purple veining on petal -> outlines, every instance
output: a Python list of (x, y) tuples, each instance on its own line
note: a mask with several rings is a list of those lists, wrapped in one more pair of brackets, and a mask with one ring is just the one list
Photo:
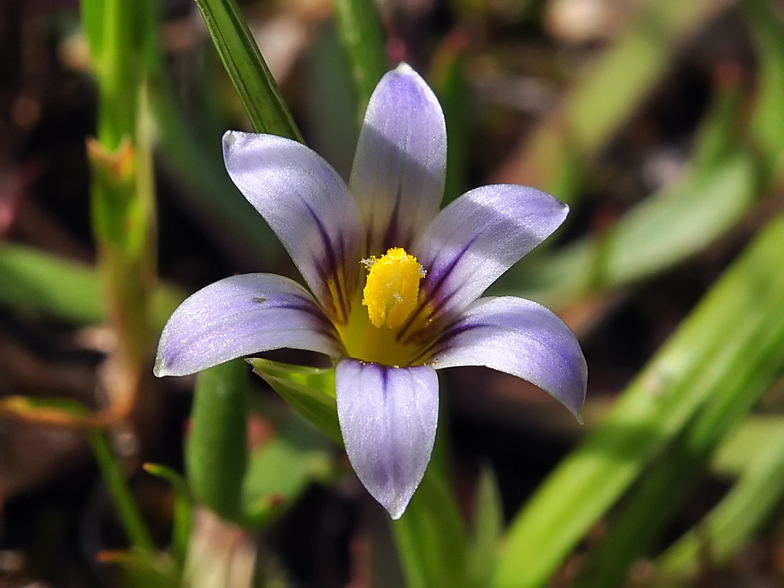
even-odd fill
[[(322, 244), (325, 261), (320, 264), (318, 271), (321, 279), (325, 284), (331, 279), (336, 280), (341, 268), (338, 259), (345, 259), (345, 244), (342, 238), (336, 242), (340, 247), (338, 255), (322, 221), (308, 202), (302, 201), (311, 217), (318, 231)], [(330, 314), (337, 316), (338, 322), (345, 324), (348, 320), (350, 309), (350, 303), (344, 288), (337, 288), (337, 301), (333, 300), (333, 296), (324, 296), (324, 303), (328, 306)]]
[(402, 187), (398, 186), (397, 193), (394, 206), (387, 225), (383, 238), (380, 252), (385, 253), (389, 248), (396, 247), (410, 247), (409, 237), (400, 234), (400, 230), (401, 196)]
[(336, 367), (336, 392), (339, 420), (347, 452), (353, 467), (364, 486), (388, 511), (394, 520), (401, 516), (424, 474), (433, 448), (438, 418), (438, 380), (434, 370), (428, 366), (401, 368), (361, 362), (353, 359), (342, 359)]
[(440, 105), (432, 91), (417, 73), (404, 63), (396, 69), (386, 74), (379, 83), (370, 100), (360, 134), (349, 184), (358, 204), (363, 223), (369, 235), (364, 252), (373, 255), (383, 253), (390, 247), (409, 247), (411, 238), (436, 215), (443, 193), (446, 163), (446, 128)]
[(497, 185), (481, 187), (466, 193), (441, 211), (416, 242), (413, 251), (428, 273), (422, 285), (423, 306), (435, 316), (453, 317), (474, 300), (504, 272), (554, 231), (566, 218), (568, 207), (552, 196), (533, 188), (513, 185)]
[[(459, 253), (455, 255), (446, 268), (436, 271), (429, 270), (422, 284), (419, 303), (416, 309), (396, 334), (396, 341), (406, 344), (413, 342), (417, 337), (418, 333), (408, 333), (411, 328), (416, 322), (438, 316), (454, 295), (455, 291), (442, 295), (442, 289), (454, 269), (476, 239), (475, 237), (466, 243)], [(425, 312), (429, 313), (427, 317), (422, 316)]]
[(332, 326), (311, 296), (300, 286), (291, 280), (271, 274), (248, 274), (230, 277), (210, 285), (195, 293), (182, 303), (170, 318), (162, 333), (157, 354), (155, 372), (157, 376), (190, 374), (232, 359), (269, 350), (287, 347), (314, 351), (337, 357), (344, 353)]
[(249, 201), (262, 215), (281, 240), (316, 297), (333, 320), (339, 323), (346, 322), (359, 276), (361, 225), (356, 203), (342, 180), (330, 165), (314, 152), (299, 143), (280, 137), (260, 134), (229, 132), (224, 137), (224, 159), (231, 178)]
[(476, 301), (452, 324), (440, 336), (436, 351), (426, 360), (437, 368), (465, 365), (482, 365), (526, 379), (545, 390), (563, 403), (577, 418), (584, 401), (587, 378), (587, 366), (578, 342), (569, 328), (555, 314), (535, 302), (515, 297), (486, 297)]

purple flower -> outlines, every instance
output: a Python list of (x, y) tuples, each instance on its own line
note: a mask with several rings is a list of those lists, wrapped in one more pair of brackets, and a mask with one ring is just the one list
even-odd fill
[(280, 238), (311, 291), (281, 276), (261, 273), (228, 277), (195, 293), (175, 311), (162, 333), (155, 368), (156, 376), (190, 374), (232, 359), (283, 347), (323, 352), (336, 361), (336, 396), (339, 421), (348, 456), (361, 482), (395, 519), (400, 517), (425, 473), (435, 438), (438, 408), (438, 382), (435, 369), (477, 364), (519, 376), (541, 387), (578, 415), (584, 400), (587, 372), (585, 361), (574, 335), (555, 314), (536, 303), (517, 297), (479, 297), (506, 270), (550, 235), (564, 221), (569, 208), (551, 195), (532, 188), (514, 185), (491, 185), (470, 191), (439, 212), (446, 167), (446, 134), (443, 113), (432, 91), (417, 73), (405, 64), (383, 76), (370, 101), (361, 132), (348, 186), (320, 156), (299, 143), (276, 136), (229, 131), (224, 137), (224, 159), (231, 178)]

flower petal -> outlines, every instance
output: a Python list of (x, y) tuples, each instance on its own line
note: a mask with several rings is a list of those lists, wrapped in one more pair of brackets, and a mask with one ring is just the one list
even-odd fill
[(248, 274), (230, 277), (209, 285), (186, 299), (171, 316), (161, 335), (154, 372), (158, 376), (190, 374), (241, 356), (284, 347), (314, 351), (337, 357), (343, 353), (333, 333), (333, 328), (309, 293), (294, 281), (273, 274)]
[(366, 231), (366, 254), (381, 255), (390, 247), (408, 248), (413, 238), (436, 214), (443, 195), (446, 164), (446, 128), (442, 110), (434, 94), (423, 79), (405, 63), (382, 78), (371, 97), (360, 133), (350, 181), (351, 190), (357, 200)]
[(575, 336), (562, 320), (546, 308), (534, 302), (516, 297), (485, 297), (473, 303), (443, 334), (438, 349), (427, 362), (439, 369), (453, 366), (478, 365), (485, 366), (520, 377), (542, 388), (564, 404), (578, 419), (585, 397), (587, 378), (586, 362)]
[(356, 288), (361, 258), (359, 247), (360, 224), (356, 204), (343, 181), (332, 167), (312, 150), (297, 142), (277, 136), (229, 131), (223, 137), (225, 165), (231, 178), (252, 205), (257, 209), (280, 239), (316, 297), (331, 317), (339, 322), (346, 322), (350, 301)]
[(492, 185), (482, 187), (468, 192), (441, 211), (424, 232), (412, 251), (427, 272), (421, 287), (421, 308), (433, 315), (453, 316), (481, 295), (496, 279), (546, 238), (561, 224), (568, 214), (568, 206), (549, 194), (533, 188), (516, 185)]
[(342, 359), (336, 367), (336, 391), (339, 422), (349, 459), (360, 480), (374, 498), (396, 519), (401, 516), (424, 474), (433, 448), (438, 420), (438, 380), (434, 369), (428, 366), (401, 368), (362, 362), (352, 359)]

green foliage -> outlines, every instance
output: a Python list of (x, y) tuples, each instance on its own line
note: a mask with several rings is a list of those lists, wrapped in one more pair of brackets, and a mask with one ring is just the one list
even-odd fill
[(244, 481), (244, 498), (246, 517), (252, 527), (266, 526), (272, 518), (294, 502), (313, 480), (328, 481), (333, 474), (332, 443), (307, 420), (292, 412), (287, 417), (271, 439), (251, 454), (248, 471)]
[(249, 406), (247, 368), (242, 360), (234, 360), (199, 373), (195, 392), (190, 431), (187, 442), (186, 461), (188, 481), (195, 497), (223, 518), (236, 522), (242, 522), (242, 486), (248, 463), (247, 420)]
[(254, 372), (262, 378), (283, 398), (338, 444), (342, 446), (342, 438), (337, 417), (337, 409), (335, 397), (334, 369), (320, 368), (313, 368), (283, 364), (259, 358), (254, 358), (247, 361), (254, 367)]
[(335, 0), (335, 16), (340, 40), (349, 63), (357, 98), (356, 109), (359, 121), (361, 121), (372, 93), (381, 77), (386, 73), (388, 66), (380, 19), (373, 0)]
[(449, 486), (440, 468), (431, 464), (405, 512), (399, 520), (391, 523), (408, 588), (434, 588), (440, 586), (455, 588), (472, 587), (474, 583), (469, 571), (467, 533), (461, 516)]
[[(784, 425), (779, 415), (764, 421), (750, 413), (784, 367), (784, 219), (771, 221), (625, 391), (600, 426), (563, 461), (504, 530), (500, 492), (490, 469), (482, 469), (469, 533), (450, 486), (444, 425), (431, 465), (403, 517), (391, 525), (408, 588), (525, 588), (545, 585), (591, 528), (601, 521), (606, 531), (583, 555), (584, 566), (573, 586), (622, 586), (635, 559), (649, 555), (684, 498), (708, 469), (737, 478), (731, 489), (706, 518), (667, 548), (655, 563), (662, 584), (694, 582), (708, 554), (711, 564), (726, 564), (759, 529), (784, 496)], [(152, 158), (154, 118), (164, 158), (183, 180), (193, 201), (215, 218), (217, 226), (264, 265), (274, 261), (282, 248), (225, 176), (218, 147), (206, 149), (176, 102), (159, 44), (158, 6), (151, 0), (82, 0), (82, 19), (100, 99), (96, 141), (90, 143), (92, 224), (100, 264), (97, 270), (20, 245), (0, 243), (0, 304), (80, 324), (110, 323), (117, 335), (119, 355), (130, 362), (131, 379), (145, 372), (155, 337), (184, 293), (156, 283), (155, 201)], [(500, 288), (563, 307), (632, 287), (706, 251), (735, 228), (781, 179), (784, 144), (784, 23), (773, 2), (744, 0), (739, 5), (756, 47), (758, 78), (752, 105), (732, 66), (717, 81), (711, 106), (694, 139), (690, 167), (681, 178), (622, 213), (615, 222), (511, 271)], [(194, 500), (247, 530), (267, 527), (315, 481), (330, 482), (335, 476), (334, 444), (343, 445), (336, 410), (334, 369), (294, 366), (257, 358), (248, 360), (258, 374), (298, 411), (269, 419), (270, 435), (249, 451), (248, 420), (253, 417), (245, 363), (238, 360), (205, 371), (198, 378), (186, 453), (187, 480), (165, 466), (148, 464), (146, 470), (171, 482), (175, 492), (172, 557), (159, 556), (106, 433), (92, 426), (87, 435), (133, 550), (104, 555), (124, 569), (127, 586), (178, 586), (190, 536)], [(721, 2), (667, 0), (646, 2), (625, 32), (572, 88), (497, 179), (537, 184), (574, 205), (587, 190), (592, 164), (669, 69), (681, 43), (716, 14)], [(196, 0), (215, 46), (255, 130), (303, 140), (235, 0)], [(473, 28), (468, 35), (456, 32), (441, 43), (431, 63), (430, 78), (445, 110), (449, 144), (446, 202), (468, 186), (469, 109), (472, 71), (485, 63), (470, 56), (477, 45)], [(388, 67), (381, 19), (372, 0), (336, 0), (337, 30), (352, 76), (360, 120), (373, 89)], [(59, 425), (95, 425), (84, 406), (66, 399), (13, 397), (0, 401), (2, 413)]]
[(256, 131), (283, 136), (302, 142), (302, 137), (290, 113), (245, 21), (235, 0), (196, 0), (217, 50), (229, 76), (237, 91), (252, 125)]
[(495, 475), (489, 465), (485, 464), (481, 469), (476, 493), (473, 520), (473, 532), (471, 538), (471, 549), (468, 555), (471, 575), (474, 579), (476, 587), (487, 587), (491, 586), (497, 562), (499, 548), (503, 535), (503, 509), (500, 493)]
[(545, 582), (576, 543), (624, 493), (656, 456), (660, 454), (694, 422), (695, 451), (704, 451), (714, 436), (728, 429), (736, 406), (747, 410), (784, 363), (784, 265), (784, 218), (771, 223), (718, 283), (623, 394), (602, 426), (558, 467), (514, 520), (506, 540), (495, 585), (504, 588), (538, 586)]
[(171, 483), (175, 496), (172, 536), (172, 550), (175, 561), (181, 570), (184, 566), (188, 543), (192, 528), (193, 506), (193, 499), (187, 482), (179, 473), (164, 465), (160, 464), (146, 463), (143, 469), (151, 474), (166, 480)]

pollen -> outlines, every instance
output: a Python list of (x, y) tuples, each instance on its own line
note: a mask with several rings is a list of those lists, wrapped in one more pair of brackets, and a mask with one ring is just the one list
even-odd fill
[(402, 248), (391, 248), (380, 258), (373, 257), (361, 261), (367, 267), (369, 272), (363, 294), (363, 305), (367, 306), (369, 319), (374, 326), (379, 327), (385, 325), (391, 329), (399, 328), (416, 307), (419, 293), (419, 283), (426, 273), (415, 257), (409, 254)]

